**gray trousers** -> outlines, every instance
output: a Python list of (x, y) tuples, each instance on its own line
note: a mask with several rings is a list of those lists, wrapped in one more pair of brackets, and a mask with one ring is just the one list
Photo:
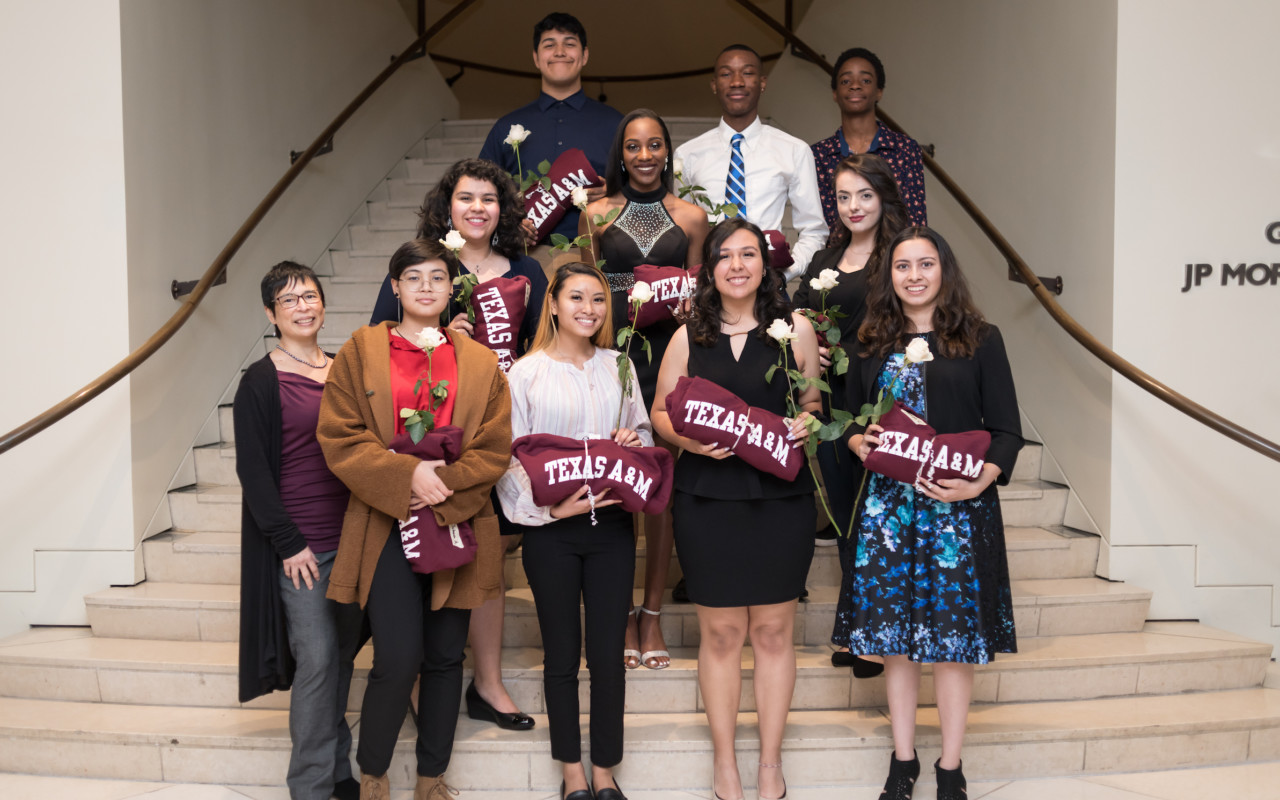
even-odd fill
[(345, 717), (354, 659), (359, 648), (363, 613), (358, 604), (339, 604), (325, 597), (336, 551), (316, 555), (320, 577), (309, 590), (304, 582), (295, 590), (292, 580), (280, 573), (280, 587), (292, 655), (297, 665), (291, 692), (289, 723), (292, 748), (287, 780), (292, 800), (329, 800), (336, 782), (352, 776), (349, 758), (352, 736)]

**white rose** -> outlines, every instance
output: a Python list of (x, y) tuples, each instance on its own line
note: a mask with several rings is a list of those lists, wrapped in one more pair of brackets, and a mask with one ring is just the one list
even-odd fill
[(584, 210), (589, 201), (585, 188), (578, 186), (572, 190), (571, 197), (572, 203), (581, 210)]
[(513, 124), (510, 128), (507, 138), (503, 142), (510, 146), (516, 146), (523, 142), (532, 132), (518, 124)]
[(816, 277), (810, 280), (809, 284), (811, 288), (816, 291), (821, 291), (825, 290), (826, 286), (820, 278)]
[(930, 350), (927, 341), (923, 338), (915, 338), (909, 343), (905, 349), (905, 358), (908, 363), (919, 363), (932, 361), (934, 357)]
[(418, 347), (429, 353), (447, 342), (446, 338), (439, 328), (433, 327), (424, 327), (418, 334), (415, 343)]
[(684, 167), (683, 159), (680, 157), (675, 157), (672, 164), (674, 176), (682, 178), (683, 177)]
[(642, 303), (650, 301), (655, 296), (651, 287), (646, 281), (636, 281), (629, 293), (629, 297), (631, 301), (638, 301)]
[(838, 284), (839, 278), (839, 272), (833, 269), (824, 269), (819, 274), (818, 281), (822, 284), (820, 288), (828, 291), (835, 288)]
[(466, 243), (459, 231), (450, 229), (446, 234), (444, 238), (439, 240), (440, 243), (456, 254)]
[(780, 344), (790, 340), (795, 340), (797, 335), (790, 325), (784, 319), (775, 319), (768, 328), (766, 333)]

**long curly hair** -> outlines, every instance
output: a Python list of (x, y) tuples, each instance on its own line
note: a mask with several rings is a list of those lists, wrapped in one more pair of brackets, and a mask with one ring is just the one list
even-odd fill
[[(889, 165), (881, 158), (873, 154), (851, 154), (836, 165), (832, 179), (833, 190), (837, 178), (843, 173), (851, 173), (866, 180), (880, 200), (881, 212), (875, 235), (875, 247), (864, 268), (873, 269), (883, 262), (887, 256), (889, 243), (902, 230), (910, 224), (909, 214), (898, 189), (896, 180)], [(827, 245), (846, 247), (851, 239), (851, 232), (844, 223), (833, 226)]]
[(902, 243), (921, 238), (931, 243), (938, 252), (941, 277), (941, 285), (932, 319), (932, 326), (939, 352), (946, 358), (969, 358), (973, 356), (988, 326), (981, 312), (974, 303), (969, 287), (952, 250), (943, 237), (931, 228), (915, 226), (903, 229), (889, 245), (887, 267), (869, 275), (867, 313), (857, 336), (864, 347), (863, 356), (884, 358), (906, 344), (912, 333), (900, 301), (893, 287), (893, 255)]
[(757, 336), (763, 341), (777, 345), (765, 332), (765, 326), (774, 319), (790, 320), (792, 307), (782, 294), (784, 280), (781, 272), (770, 267), (767, 242), (760, 228), (740, 217), (732, 217), (721, 222), (712, 228), (704, 244), (702, 264), (697, 279), (697, 286), (692, 299), (693, 315), (687, 324), (690, 338), (699, 345), (710, 347), (718, 340), (722, 318), (722, 306), (720, 294), (716, 287), (714, 274), (715, 266), (721, 259), (721, 247), (728, 238), (739, 231), (747, 230), (756, 238), (763, 266), (762, 282), (757, 290), (753, 312), (760, 327)]
[(522, 241), (521, 222), (524, 217), (524, 204), (511, 177), (492, 161), (479, 159), (464, 159), (453, 164), (435, 187), (428, 192), (418, 213), (420, 221), (417, 237), (433, 241), (441, 240), (452, 227), (451, 215), (452, 196), (461, 178), (467, 177), (488, 182), (496, 188), (499, 202), (499, 217), (496, 231), (497, 241), (493, 249), (507, 259), (513, 259), (522, 254)]
[(610, 349), (613, 345), (612, 303), (610, 301), (610, 287), (602, 271), (592, 265), (580, 262), (566, 262), (558, 267), (551, 279), (544, 296), (539, 323), (532, 342), (524, 356), (530, 355), (538, 351), (547, 349), (554, 345), (558, 329), (558, 323), (555, 315), (551, 313), (552, 302), (558, 300), (563, 290), (565, 282), (570, 278), (577, 275), (589, 276), (599, 281), (606, 298), (604, 319), (600, 328), (592, 338), (592, 342), (597, 348)]

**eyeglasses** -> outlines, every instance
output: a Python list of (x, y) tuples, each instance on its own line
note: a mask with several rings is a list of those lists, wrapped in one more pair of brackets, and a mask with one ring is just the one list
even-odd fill
[(308, 291), (301, 295), (289, 294), (281, 295), (275, 298), (275, 302), (281, 309), (290, 309), (296, 306), (299, 300), (305, 301), (308, 305), (317, 305), (321, 300), (319, 293), (314, 291)]
[(399, 282), (410, 291), (421, 291), (424, 287), (432, 291), (447, 291), (451, 283), (447, 275), (436, 273), (425, 278), (421, 275), (415, 274), (400, 278)]

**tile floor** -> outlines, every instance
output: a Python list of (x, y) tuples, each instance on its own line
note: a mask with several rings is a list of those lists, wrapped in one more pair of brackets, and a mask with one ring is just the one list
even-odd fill
[[(1001, 782), (974, 783), (969, 786), (969, 800), (1190, 800), (1211, 797), (1229, 797), (1235, 800), (1275, 800), (1280, 797), (1280, 761), (1209, 768)], [(288, 800), (288, 793), (283, 787), (229, 786), (135, 782), (0, 774), (0, 796), (7, 800), (121, 800), (136, 798), (148, 800)], [(806, 789), (795, 785), (787, 795), (795, 800), (876, 800), (880, 789), (872, 787)], [(460, 796), (460, 800), (554, 800), (556, 794), (524, 791), (467, 791)], [(645, 791), (628, 791), (631, 800), (707, 800), (709, 792)], [(922, 800), (933, 796), (933, 782), (921, 781), (915, 794)], [(394, 791), (392, 800), (411, 800), (411, 791)]]

